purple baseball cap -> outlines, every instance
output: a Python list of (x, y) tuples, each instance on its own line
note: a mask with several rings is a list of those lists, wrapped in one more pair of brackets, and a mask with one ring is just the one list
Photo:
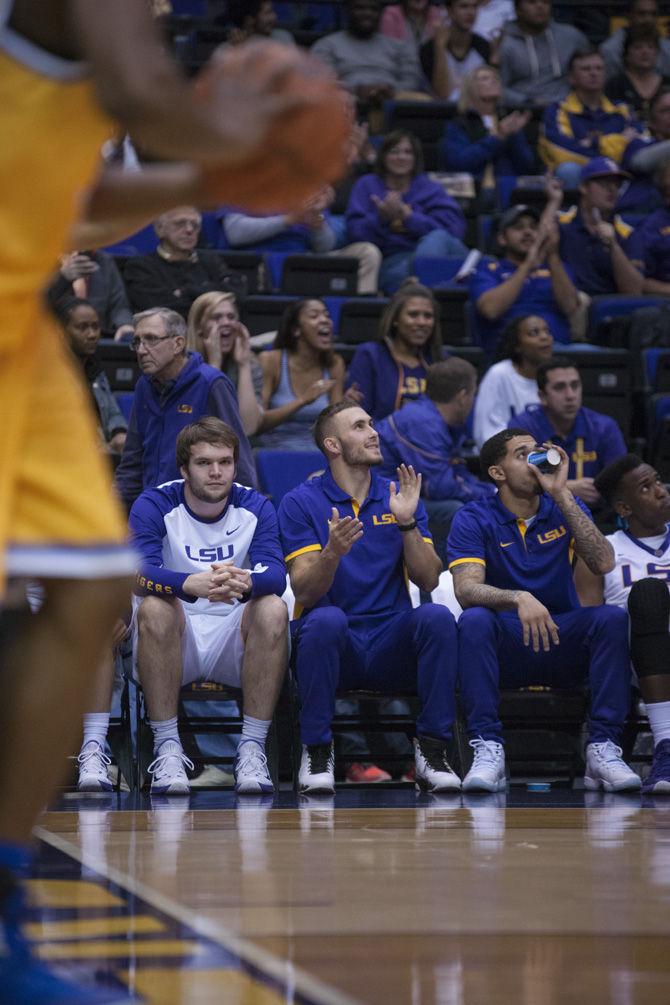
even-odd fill
[(582, 167), (580, 177), (582, 183), (596, 178), (607, 177), (617, 177), (623, 180), (632, 177), (629, 173), (621, 169), (612, 158), (601, 156), (592, 159)]

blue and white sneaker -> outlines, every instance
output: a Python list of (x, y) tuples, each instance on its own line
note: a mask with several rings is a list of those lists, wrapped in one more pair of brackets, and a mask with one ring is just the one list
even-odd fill
[(91, 740), (82, 748), (77, 760), (79, 767), (77, 789), (81, 792), (111, 792), (113, 788), (108, 772), (108, 768), (111, 764), (111, 760), (97, 741)]
[(639, 776), (626, 763), (622, 757), (622, 749), (611, 741), (607, 741), (589, 743), (586, 748), (586, 767), (584, 781), (586, 789), (591, 790), (602, 788), (607, 792), (622, 792), (640, 790), (642, 782)]
[(506, 790), (506, 774), (504, 746), (499, 742), (478, 737), (469, 741), (469, 745), (473, 748), (474, 754), (473, 764), (463, 780), (462, 787), (465, 792), (500, 792)]
[(165, 740), (157, 750), (155, 758), (146, 771), (152, 776), (151, 795), (188, 795), (190, 791), (190, 783), (184, 767), (194, 771), (193, 762), (186, 756), (180, 742), (173, 740)]
[(239, 744), (234, 765), (235, 783), (235, 791), (239, 794), (248, 794), (271, 793), (275, 790), (268, 771), (267, 757), (263, 746), (254, 740), (246, 739)]
[(642, 792), (648, 794), (670, 794), (670, 740), (663, 740), (655, 746), (651, 768), (642, 786)]

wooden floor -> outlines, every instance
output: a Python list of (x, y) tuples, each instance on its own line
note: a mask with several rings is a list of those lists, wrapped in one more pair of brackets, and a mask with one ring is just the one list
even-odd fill
[(30, 932), (45, 957), (88, 981), (101, 976), (154, 1005), (304, 1002), (426, 1005), (600, 1003), (639, 1005), (670, 1002), (670, 799), (642, 805), (639, 797), (581, 794), (572, 805), (506, 805), (505, 796), (417, 798), (409, 791), (384, 808), (377, 793), (363, 793), (352, 806), (338, 796), (280, 808), (227, 797), (220, 809), (170, 803), (144, 810), (110, 810), (104, 802), (74, 801), (73, 808), (44, 815), (40, 823), (41, 853), (39, 871), (32, 884), (36, 905)]

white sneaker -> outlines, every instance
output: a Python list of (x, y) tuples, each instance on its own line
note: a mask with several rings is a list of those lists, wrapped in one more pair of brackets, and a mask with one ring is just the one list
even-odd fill
[(608, 740), (600, 743), (589, 743), (586, 748), (586, 768), (584, 781), (586, 789), (593, 790), (601, 788), (608, 792), (619, 792), (636, 790), (641, 788), (641, 779), (625, 762), (622, 757), (622, 749)]
[(447, 759), (445, 747), (441, 741), (423, 737), (414, 739), (415, 759), (415, 783), (417, 788), (427, 792), (448, 792), (461, 791), (461, 780), (451, 767)]
[(151, 794), (180, 795), (188, 794), (190, 790), (190, 783), (183, 766), (194, 769), (194, 765), (184, 753), (181, 744), (174, 740), (165, 740), (157, 750), (157, 756), (147, 769), (148, 773), (152, 775)]
[(463, 781), (462, 785), (463, 791), (476, 791), (497, 792), (504, 791), (506, 787), (505, 762), (504, 748), (500, 742), (478, 738), (468, 741), (475, 752), (472, 766)]
[(335, 789), (334, 766), (334, 748), (332, 740), (330, 743), (307, 746), (303, 745), (301, 761), (299, 771), (299, 787), (301, 792), (312, 793), (333, 793)]
[(111, 763), (111, 759), (96, 740), (90, 740), (82, 749), (77, 758), (79, 769), (77, 788), (79, 792), (112, 792), (113, 786), (108, 774), (108, 767)]
[(254, 740), (245, 740), (240, 743), (237, 751), (234, 768), (235, 778), (235, 792), (240, 793), (254, 794), (265, 793), (273, 793), (274, 787), (269, 775), (266, 754), (262, 746)]

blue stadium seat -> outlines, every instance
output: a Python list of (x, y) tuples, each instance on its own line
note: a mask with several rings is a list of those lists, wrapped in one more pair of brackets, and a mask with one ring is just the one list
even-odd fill
[(354, 345), (370, 341), (376, 341), (379, 337), (379, 323), (384, 310), (389, 301), (384, 298), (364, 297), (366, 298), (351, 298), (345, 301), (341, 306), (337, 328), (338, 337), (341, 342)]
[(283, 251), (265, 251), (265, 258), (270, 288), (274, 291), (279, 291), (281, 287), (282, 273), (284, 262), (287, 257), (291, 252)]
[(517, 177), (513, 175), (511, 176), (500, 176), (496, 178), (497, 201), (500, 211), (506, 210), (510, 204), (512, 194), (517, 185)]
[(585, 406), (610, 416), (618, 421), (625, 439), (631, 435), (632, 395), (634, 381), (633, 360), (631, 353), (625, 349), (585, 344), (569, 344), (558, 346), (556, 352), (571, 358), (581, 374), (583, 390), (583, 402)]
[(129, 421), (134, 399), (134, 392), (130, 391), (117, 391), (114, 395), (117, 402), (126, 420)]
[(343, 305), (347, 302), (347, 298), (335, 296), (324, 296), (323, 301), (327, 307), (333, 323), (334, 333), (336, 337), (339, 335), (341, 313)]
[(257, 295), (247, 296), (242, 306), (242, 320), (252, 336), (262, 334), (266, 332), (276, 330), (287, 307), (300, 298), (293, 297)]
[(207, 0), (172, 0), (172, 12), (173, 16), (187, 16), (201, 18), (206, 17), (208, 13), (207, 6)]
[(203, 212), (202, 217), (201, 240), (212, 248), (218, 250), (225, 249), (227, 245), (220, 219), (214, 212)]
[(485, 255), (492, 253), (492, 246), (494, 227), (494, 218), (490, 215), (482, 215), (478, 217), (477, 224), (478, 235), (477, 238), (477, 248)]
[(664, 348), (643, 349), (641, 353), (643, 382), (646, 390), (651, 393), (665, 393), (670, 392), (670, 349)]
[(306, 28), (321, 32), (329, 32), (342, 28), (342, 4), (338, 2), (328, 2), (328, 0), (320, 0), (320, 2), (312, 3), (301, 3), (275, 2), (274, 8), (281, 26), (289, 29)]
[(589, 320), (588, 331), (589, 341), (595, 342), (599, 341), (598, 336), (599, 327), (617, 317), (625, 316), (638, 309), (656, 306), (668, 302), (668, 298), (664, 297), (651, 295), (633, 296), (615, 294), (615, 295), (596, 296), (592, 298), (589, 310)]
[(651, 462), (666, 482), (670, 477), (670, 394), (657, 394), (652, 396), (649, 404), (652, 450)]
[(255, 457), (260, 489), (267, 495), (277, 507), (285, 494), (312, 475), (322, 472), (326, 466), (325, 458), (320, 451), (293, 451), (262, 449), (256, 452)]
[(134, 248), (134, 254), (148, 254), (152, 252), (156, 249), (158, 242), (158, 238), (152, 224), (150, 224), (135, 233), (129, 236), (122, 242), (110, 245), (103, 249), (112, 254), (116, 253), (121, 254), (128, 254), (128, 251), (120, 250), (129, 246)]
[(287, 295), (298, 295), (305, 298), (312, 297), (355, 296), (357, 291), (359, 262), (356, 257), (310, 253), (290, 253), (285, 255), (281, 267), (280, 292)]
[(465, 304), (464, 313), (465, 311), (465, 324), (469, 339), (470, 344), (477, 346), (481, 346), (481, 340), (478, 327), (477, 318), (477, 312), (474, 303), (468, 298)]

